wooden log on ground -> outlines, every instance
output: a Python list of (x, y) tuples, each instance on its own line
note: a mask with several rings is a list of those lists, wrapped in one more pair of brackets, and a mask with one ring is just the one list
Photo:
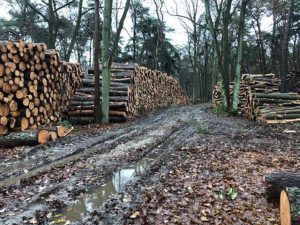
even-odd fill
[(300, 188), (298, 187), (287, 187), (286, 189), (281, 191), (280, 200), (280, 219), (281, 225), (299, 225), (300, 223)]
[[(93, 124), (94, 122), (94, 118), (92, 117), (85, 117), (81, 116), (83, 117), (70, 117), (69, 116), (68, 121), (71, 123), (75, 125), (82, 125)], [(109, 121), (112, 123), (119, 123), (126, 122), (127, 120), (127, 119), (123, 117), (119, 117), (109, 116)]]
[(266, 183), (267, 186), (266, 191), (267, 198), (269, 202), (279, 203), (280, 199), (280, 195), (281, 191), (286, 189), (288, 187), (299, 187), (300, 189), (300, 174), (298, 173), (284, 172), (275, 172), (277, 173), (272, 173), (267, 175), (265, 179)]
[(37, 130), (30, 130), (19, 132), (13, 132), (5, 136), (0, 137), (0, 146), (3, 147), (9, 147), (22, 146), (24, 145), (29, 146), (39, 144), (44, 144), (49, 142), (54, 135), (52, 134), (55, 133), (57, 137), (63, 137), (65, 132), (63, 126), (56, 126), (58, 127), (48, 128), (44, 128)]

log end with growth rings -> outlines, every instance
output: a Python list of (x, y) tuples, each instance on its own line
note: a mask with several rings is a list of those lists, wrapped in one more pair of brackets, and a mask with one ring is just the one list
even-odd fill
[(280, 200), (280, 219), (281, 225), (291, 225), (291, 206), (286, 191), (282, 190), (284, 191), (281, 191)]

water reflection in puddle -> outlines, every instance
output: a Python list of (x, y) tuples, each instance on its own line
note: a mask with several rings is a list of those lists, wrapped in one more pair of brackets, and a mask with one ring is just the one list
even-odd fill
[(56, 215), (54, 219), (50, 224), (68, 224), (72, 222), (79, 221), (83, 218), (90, 212), (102, 206), (106, 200), (110, 198), (114, 194), (123, 190), (124, 186), (135, 176), (143, 172), (148, 165), (155, 159), (155, 155), (151, 155), (150, 157), (144, 158), (133, 165), (123, 168), (118, 171), (104, 184), (86, 193), (82, 193), (78, 198), (74, 204), (70, 205), (60, 214)]

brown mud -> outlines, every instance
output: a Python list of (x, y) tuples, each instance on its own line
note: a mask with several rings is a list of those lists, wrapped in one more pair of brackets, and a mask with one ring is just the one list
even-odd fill
[(105, 131), (74, 135), (45, 146), (26, 148), (19, 158), (13, 158), (1, 162), (0, 179), (0, 224), (7, 224), (177, 224), (278, 224), (278, 208), (266, 202), (264, 176), (273, 171), (283, 170), (300, 171), (299, 155), (300, 145), (300, 125), (263, 126), (237, 117), (221, 117), (210, 112), (206, 105), (194, 105), (163, 109), (131, 123)]

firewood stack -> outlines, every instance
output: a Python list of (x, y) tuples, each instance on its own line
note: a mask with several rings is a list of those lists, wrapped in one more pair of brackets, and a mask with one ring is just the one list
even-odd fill
[[(274, 74), (243, 74), (241, 80), (240, 99), (240, 103), (239, 112), (248, 119), (255, 120), (261, 123), (267, 124), (271, 124), (293, 122), (300, 121), (300, 96), (296, 93), (280, 93), (281, 80), (277, 78)], [(213, 102), (215, 107), (221, 103), (221, 94), (220, 87), (216, 86), (214, 93), (214, 98)], [(232, 93), (233, 87), (233, 83), (230, 87)]]
[[(116, 122), (125, 121), (130, 117), (138, 116), (146, 112), (162, 107), (190, 103), (188, 98), (181, 88), (177, 80), (161, 72), (149, 70), (143, 67), (139, 67), (135, 64), (127, 64), (113, 63), (111, 70), (111, 77), (109, 97), (110, 112), (109, 110), (110, 121)], [(92, 118), (94, 113), (94, 71), (92, 68), (88, 70), (88, 76), (83, 81), (83, 87), (77, 90), (70, 104), (68, 114), (71, 121), (76, 122), (81, 120), (92, 121), (87, 118)], [(102, 79), (100, 76), (100, 83)]]
[[(213, 107), (217, 109), (222, 107), (222, 95), (221, 86), (221, 82), (218, 82), (215, 86), (212, 97)], [(238, 111), (239, 115), (243, 115), (243, 111), (246, 104), (246, 100), (247, 98), (246, 94), (248, 89), (247, 90), (247, 86), (242, 82), (241, 81), (240, 88), (239, 103), (238, 107)], [(230, 87), (230, 98), (232, 99), (233, 94), (234, 82), (230, 82), (229, 89)]]
[(62, 117), (63, 113), (67, 108), (68, 102), (74, 93), (74, 89), (78, 87), (83, 76), (80, 65), (60, 62), (56, 50), (47, 50), (47, 45), (43, 43), (28, 43), (21, 40), (16, 42), (10, 41), (6, 41), (0, 42), (0, 53), (1, 57), (0, 62), (0, 134), (6, 134), (10, 129), (19, 130), (34, 129), (42, 125), (57, 121)]
[(257, 113), (256, 105), (255, 100), (254, 102), (252, 98), (253, 94), (260, 93), (266, 94), (275, 93), (279, 93), (280, 91), (281, 80), (277, 78), (276, 78), (275, 74), (243, 74), (241, 79), (241, 83), (243, 83), (246, 88), (242, 91), (246, 91), (245, 100), (246, 103), (242, 111), (243, 115), (244, 116), (249, 119), (254, 120), (256, 119)]
[(181, 87), (178, 81), (171, 76), (156, 70), (150, 70), (144, 67), (136, 67), (133, 73), (132, 83), (131, 90), (129, 97), (129, 108), (128, 110), (131, 115), (137, 116), (144, 113), (144, 112), (148, 112), (158, 108), (184, 104), (188, 104), (190, 102), (188, 98)]

